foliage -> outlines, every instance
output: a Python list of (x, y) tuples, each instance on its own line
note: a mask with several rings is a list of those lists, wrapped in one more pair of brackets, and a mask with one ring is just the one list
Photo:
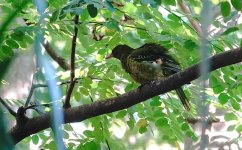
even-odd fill
[[(189, 16), (178, 9), (178, 2), (174, 0), (163, 1), (159, 0), (106, 0), (102, 1), (94, 0), (47, 0), (48, 7), (45, 12), (45, 25), (38, 22), (38, 14), (34, 3), (26, 3), (26, 7), (20, 4), (26, 1), (3, 0), (0, 5), (2, 13), (0, 21), (6, 23), (6, 27), (2, 28), (0, 44), (0, 66), (8, 59), (12, 59), (16, 53), (29, 50), (34, 41), (35, 30), (40, 28), (44, 31), (45, 37), (58, 54), (69, 61), (74, 25), (73, 19), (76, 14), (80, 16), (78, 27), (78, 38), (75, 59), (75, 72), (79, 82), (75, 86), (71, 99), (72, 106), (88, 104), (94, 101), (102, 100), (113, 97), (138, 87), (126, 72), (122, 70), (119, 62), (113, 59), (105, 60), (105, 56), (118, 44), (125, 44), (135, 48), (147, 43), (159, 43), (168, 49), (185, 69), (189, 66), (199, 61), (199, 37), (196, 30), (191, 26), (187, 19), (189, 17), (199, 22), (199, 14), (202, 8), (201, 1), (186, 1), (194, 13)], [(199, 139), (185, 119), (189, 117), (197, 117), (195, 105), (200, 99), (193, 94), (197, 92), (192, 83), (185, 87), (185, 92), (192, 99), (193, 107), (192, 112), (186, 112), (178, 100), (174, 93), (168, 93), (151, 99), (145, 102), (124, 110), (89, 119), (78, 125), (64, 125), (63, 135), (68, 149), (100, 149), (109, 146), (112, 150), (116, 147), (123, 149), (132, 149), (144, 147), (153, 140), (159, 144), (166, 143), (176, 146), (183, 141), (186, 135), (194, 141)], [(231, 130), (242, 131), (241, 110), (240, 106), (242, 95), (242, 79), (241, 66), (235, 65), (220, 69), (209, 74), (208, 103), (218, 108), (229, 111), (224, 117), (225, 121), (235, 121)], [(222, 16), (216, 17), (212, 23), (214, 28), (209, 30), (211, 34), (208, 40), (211, 48), (210, 55), (222, 52), (227, 48), (233, 48), (240, 45), (241, 24), (227, 25), (241, 12), (241, 1), (236, 0), (218, 2), (214, 1), (214, 8), (218, 3)], [(50, 130), (46, 130), (24, 140), (47, 149), (53, 149), (55, 145)], [(40, 103), (48, 103), (48, 90), (36, 91), (36, 100)], [(56, 76), (61, 83), (70, 79), (70, 73), (57, 68)], [(24, 19), (27, 26), (21, 26), (12, 19), (10, 13), (15, 9), (15, 16)], [(46, 83), (40, 73), (36, 77), (38, 81)], [(67, 85), (62, 85), (63, 101)], [(152, 140), (143, 142), (147, 136), (151, 136)], [(76, 128), (85, 128), (80, 132), (76, 133)], [(133, 136), (137, 141), (132, 143)], [(0, 78), (4, 72), (0, 71)], [(124, 135), (120, 137), (116, 132)], [(219, 28), (219, 31), (212, 31)]]

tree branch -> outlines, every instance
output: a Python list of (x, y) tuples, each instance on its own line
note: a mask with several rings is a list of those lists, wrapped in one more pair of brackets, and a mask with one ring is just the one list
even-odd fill
[(203, 33), (201, 29), (201, 27), (198, 22), (194, 20), (191, 16), (191, 12), (188, 7), (188, 6), (185, 5), (184, 2), (180, 1), (178, 1), (178, 4), (182, 11), (186, 14), (188, 19), (190, 23), (197, 32), (197, 33), (200, 37), (204, 34)]
[(2, 103), (2, 104), (9, 112), (9, 113), (15, 117), (17, 116), (17, 113), (4, 101), (0, 96), (0, 103)]
[[(155, 96), (166, 93), (179, 87), (196, 79), (200, 76), (200, 67), (201, 63), (192, 66), (181, 72), (177, 73), (162, 80), (156, 81), (157, 82), (152, 82), (143, 86), (142, 87), (121, 95), (117, 97), (99, 101), (90, 104), (79, 106), (64, 110), (64, 123), (80, 122), (89, 118), (109, 113), (128, 108), (136, 104), (144, 101)], [(45, 114), (45, 115), (29, 119), (24, 126), (19, 127), (17, 126), (13, 127), (9, 132), (15, 144), (19, 142), (26, 137), (45, 129), (49, 128), (51, 124), (50, 114)], [(211, 62), (211, 65), (209, 71), (212, 71), (225, 66), (231, 65), (237, 63), (242, 62), (242, 48), (238, 48), (233, 50), (228, 51), (215, 55), (211, 57), (206, 60)]]
[[(58, 63), (59, 66), (65, 70), (70, 70), (70, 66), (63, 57), (59, 56), (47, 40), (45, 39), (43, 43), (42, 41), (42, 44), (48, 54), (54, 61)], [(23, 19), (24, 21), (27, 26), (33, 25), (37, 25), (36, 24), (35, 22), (28, 22), (28, 19), (24, 18)], [(21, 12), (24, 14), (27, 14), (23, 12)]]
[(44, 47), (46, 51), (52, 59), (58, 63), (60, 67), (64, 69), (65, 70), (70, 70), (70, 65), (66, 63), (66, 60), (62, 57), (57, 54), (48, 41), (43, 42), (42, 44)]
[(71, 75), (70, 83), (66, 96), (64, 106), (62, 107), (66, 108), (70, 108), (71, 104), (70, 106), (70, 100), (72, 92), (74, 88), (76, 82), (74, 81), (76, 80), (75, 77), (75, 56), (76, 44), (78, 29), (77, 24), (78, 26), (79, 20), (79, 15), (75, 15), (74, 22), (74, 33), (72, 41), (71, 56), (71, 66), (70, 77)]

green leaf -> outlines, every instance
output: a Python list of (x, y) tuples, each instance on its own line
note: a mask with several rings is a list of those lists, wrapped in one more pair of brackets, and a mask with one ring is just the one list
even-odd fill
[(240, 133), (242, 132), (242, 125), (238, 125), (236, 128), (236, 130), (239, 134)]
[(118, 44), (121, 39), (121, 37), (119, 33), (115, 33), (111, 38), (108, 43), (109, 43), (108, 47), (111, 48), (115, 48), (113, 47), (117, 45), (117, 42)]
[(182, 130), (185, 131), (189, 129), (190, 128), (188, 124), (187, 123), (183, 123), (181, 127)]
[(48, 1), (50, 5), (51, 6), (56, 8), (60, 7), (65, 4), (66, 1), (64, 0), (50, 0)]
[(176, 6), (176, 1), (174, 0), (163, 0), (162, 3), (166, 5), (169, 5)]
[(168, 125), (168, 119), (163, 117), (163, 118), (158, 119), (155, 123), (156, 126), (159, 127), (163, 127)]
[(4, 32), (13, 20), (15, 17), (15, 16), (19, 14), (20, 11), (21, 13), (22, 9), (31, 1), (25, 0), (21, 1), (17, 1), (19, 2), (19, 5), (13, 8), (17, 8), (14, 10), (9, 14), (8, 15), (7, 19), (3, 21), (0, 22), (2, 22), (0, 28), (0, 43), (2, 43), (4, 36), (3, 37), (4, 33), (3, 35)]
[(96, 60), (99, 61), (103, 61), (103, 60), (105, 56), (100, 54), (97, 54), (96, 56)]
[(65, 124), (64, 129), (68, 131), (73, 131), (73, 129), (71, 125), (67, 124)]
[(235, 110), (240, 110), (240, 104), (236, 101), (234, 99), (230, 99), (230, 102), (232, 106)]
[(51, 141), (51, 142), (45, 145), (46, 150), (47, 149), (52, 149), (50, 150), (54, 149), (58, 149), (56, 147), (55, 141)]
[(143, 12), (143, 17), (148, 20), (148, 19), (152, 19), (153, 17), (150, 13), (146, 12), (144, 14)]
[(23, 38), (27, 43), (32, 44), (33, 42), (33, 38), (30, 36), (26, 34), (23, 36)]
[(135, 124), (133, 117), (132, 119), (131, 117), (129, 121), (127, 121), (127, 124), (131, 130), (132, 129), (134, 128), (134, 124)]
[(218, 94), (224, 91), (226, 89), (222, 86), (220, 85), (218, 86), (217, 86), (213, 88), (213, 92), (216, 94)]
[(63, 138), (65, 139), (69, 139), (70, 136), (68, 132), (64, 130), (63, 133)]
[(224, 104), (228, 102), (226, 101), (228, 101), (230, 97), (225, 93), (221, 93), (218, 97), (219, 101), (220, 104)]
[(236, 10), (241, 11), (242, 9), (242, 0), (231, 0), (231, 3)]
[(115, 10), (115, 9), (112, 4), (111, 2), (107, 1), (104, 2), (104, 3), (107, 7), (109, 11), (114, 12)]
[(129, 32), (125, 34), (124, 34), (122, 38), (124, 44), (129, 45), (131, 47), (140, 47), (142, 42), (141, 39), (134, 35), (133, 33)]
[(23, 40), (24, 32), (20, 31), (17, 31), (17, 30), (12, 33), (14, 34), (11, 34), (11, 36), (12, 40), (21, 41)]
[(108, 22), (105, 22), (104, 25), (105, 26), (110, 29), (113, 29), (117, 31), (121, 31), (119, 27), (119, 26), (118, 22), (112, 19)]
[(87, 9), (89, 14), (92, 18), (96, 17), (98, 12), (96, 6), (95, 8), (94, 4), (89, 4), (88, 6), (87, 4)]
[(150, 103), (151, 106), (160, 106), (161, 104), (159, 97), (157, 96), (158, 97), (153, 97), (151, 102)]
[(12, 48), (7, 45), (3, 45), (1, 48), (2, 51), (5, 55), (10, 57), (13, 56), (14, 52), (13, 52)]
[(80, 90), (81, 93), (85, 95), (89, 95), (89, 93), (87, 89), (83, 87), (81, 87)]
[(233, 32), (238, 31), (240, 29), (237, 27), (232, 27), (230, 28), (229, 28), (222, 33), (222, 35), (226, 35)]
[(173, 21), (178, 22), (180, 21), (180, 18), (177, 16), (173, 14), (169, 14), (168, 17), (169, 19)]
[(124, 118), (127, 113), (127, 111), (126, 110), (122, 110), (118, 112), (116, 116), (116, 118)]
[(54, 22), (58, 19), (60, 12), (60, 10), (58, 9), (56, 10), (52, 13), (51, 19), (50, 17), (50, 22)]
[(220, 9), (223, 16), (226, 17), (230, 15), (230, 12), (231, 10), (229, 2), (225, 1), (226, 2), (221, 2), (220, 5)]
[(224, 115), (224, 117), (225, 121), (229, 121), (236, 120), (238, 119), (236, 115), (233, 113), (228, 113)]
[(85, 21), (89, 18), (89, 14), (87, 9), (86, 9), (81, 13), (80, 18), (81, 21)]
[(93, 138), (94, 137), (93, 132), (94, 131), (89, 130), (85, 130), (83, 133), (86, 137), (91, 138)]
[(161, 5), (161, 0), (154, 0), (156, 4), (157, 5)]
[(6, 44), (12, 48), (19, 48), (19, 45), (16, 41), (12, 40), (8, 40), (7, 39)]
[(101, 150), (100, 144), (95, 143), (97, 142), (91, 141), (89, 141), (85, 143), (82, 145), (81, 143), (77, 148), (77, 150)]
[(215, 75), (211, 75), (209, 79), (209, 86), (212, 87), (212, 88), (217, 86), (221, 84), (220, 83), (216, 77)]
[(147, 127), (142, 127), (140, 128), (139, 129), (139, 133), (142, 134), (146, 132), (147, 132)]
[(230, 125), (229, 127), (228, 125), (227, 131), (234, 131), (235, 127), (235, 125)]
[(151, 38), (150, 34), (146, 31), (142, 30), (137, 30), (137, 34), (138, 34), (140, 38), (145, 39), (151, 39)]
[(143, 5), (148, 5), (149, 4), (149, 0), (142, 0), (139, 2)]
[(137, 127), (139, 128), (148, 126), (148, 123), (146, 119), (140, 119), (136, 124)]
[(184, 42), (184, 47), (189, 50), (191, 50), (197, 48), (198, 46), (196, 43), (191, 40), (188, 40)]
[(33, 135), (31, 138), (31, 139), (33, 143), (33, 144), (37, 145), (39, 141), (39, 137), (37, 135)]

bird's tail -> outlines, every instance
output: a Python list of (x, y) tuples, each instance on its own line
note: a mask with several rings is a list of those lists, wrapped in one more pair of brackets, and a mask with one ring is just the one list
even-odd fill
[(178, 96), (180, 99), (183, 105), (188, 112), (190, 109), (190, 104), (182, 88), (181, 87), (177, 89), (176, 90), (176, 91), (178, 95)]

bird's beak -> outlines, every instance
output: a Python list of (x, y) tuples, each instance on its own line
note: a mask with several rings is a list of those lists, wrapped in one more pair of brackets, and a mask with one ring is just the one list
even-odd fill
[(114, 56), (112, 54), (108, 54), (105, 58), (106, 59), (112, 58)]

